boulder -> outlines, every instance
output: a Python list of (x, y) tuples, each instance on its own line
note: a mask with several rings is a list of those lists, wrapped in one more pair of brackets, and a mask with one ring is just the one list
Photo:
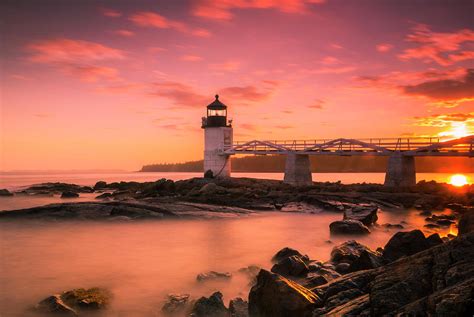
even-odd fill
[(48, 314), (53, 314), (57, 316), (78, 316), (77, 312), (72, 308), (66, 304), (65, 304), (60, 295), (53, 295), (46, 298), (41, 301), (35, 306), (35, 310), (41, 313)]
[(209, 280), (227, 280), (231, 278), (232, 276), (232, 274), (228, 272), (224, 272), (208, 271), (210, 272), (201, 273), (197, 275), (196, 280), (200, 282), (206, 281)]
[(79, 194), (75, 192), (68, 191), (64, 191), (63, 193), (62, 191), (61, 198), (75, 198), (79, 197)]
[(344, 211), (344, 220), (357, 220), (363, 223), (364, 225), (369, 226), (373, 224), (377, 221), (378, 217), (377, 215), (378, 207), (378, 206), (354, 206)]
[(303, 255), (298, 251), (294, 249), (287, 247), (286, 247), (282, 249), (275, 254), (272, 259), (272, 262), (278, 262), (284, 259), (294, 255), (302, 257)]
[(285, 276), (295, 276), (293, 277), (305, 276), (309, 271), (308, 267), (301, 257), (302, 256), (294, 255), (283, 259), (274, 265), (271, 269), (272, 272)]
[(199, 193), (205, 195), (211, 195), (215, 194), (224, 193), (226, 192), (226, 189), (223, 187), (216, 185), (218, 184), (212, 183), (208, 183), (200, 188)]
[(112, 197), (113, 196), (112, 193), (106, 192), (107, 193), (102, 193), (102, 194), (95, 197), (95, 199), (107, 199)]
[(461, 217), (458, 224), (458, 235), (463, 235), (468, 233), (474, 231), (474, 213), (466, 213), (461, 216)]
[(249, 316), (248, 307), (248, 302), (244, 301), (243, 299), (239, 297), (239, 298), (232, 299), (229, 304), (229, 312), (231, 317), (247, 317)]
[(229, 311), (225, 306), (223, 302), (223, 295), (219, 292), (214, 292), (210, 297), (206, 298), (207, 297), (202, 297), (196, 301), (192, 309), (190, 316), (195, 317), (229, 317)]
[(0, 189), (0, 196), (13, 196), (13, 192), (12, 194), (9, 190), (5, 189)]
[(187, 310), (190, 303), (189, 302), (190, 295), (188, 294), (169, 294), (167, 299), (164, 304), (161, 310), (165, 315), (171, 315), (184, 314), (186, 310)]
[(79, 288), (50, 296), (39, 302), (35, 307), (38, 312), (45, 313), (54, 313), (55, 315), (68, 316), (77, 316), (82, 311), (92, 311), (102, 310), (109, 306), (111, 298), (111, 294), (108, 290), (99, 288), (83, 289), (85, 288)]
[(359, 243), (354, 240), (351, 240), (334, 247), (331, 253), (331, 262), (337, 265), (341, 263), (346, 263), (350, 266), (344, 270), (336, 269), (339, 273), (346, 273), (355, 271), (375, 268), (381, 266), (383, 262), (382, 260), (382, 256), (379, 252), (373, 251), (367, 247)]
[(262, 269), (257, 277), (257, 282), (250, 291), (249, 296), (249, 316), (270, 317), (307, 316), (319, 304), (320, 298), (312, 291), (300, 285), (281, 276)]
[(357, 220), (352, 220), (346, 219), (348, 220), (336, 221), (331, 223), (330, 226), (330, 233), (333, 234), (347, 234), (354, 235), (369, 234), (370, 232), (369, 228), (366, 226), (361, 222)]
[(107, 188), (107, 183), (104, 181), (100, 181), (96, 182), (96, 183), (93, 188), (95, 190), (100, 190), (106, 188)]
[(73, 307), (79, 307), (80, 309), (95, 310), (100, 310), (106, 308), (110, 303), (111, 298), (111, 294), (108, 290), (100, 288), (91, 288), (89, 289), (79, 288), (64, 292), (61, 296), (61, 298), (64, 302)]
[(383, 258), (389, 262), (395, 261), (396, 260), (403, 256), (408, 256), (420, 252), (429, 248), (437, 244), (443, 243), (441, 239), (437, 239), (433, 237), (428, 240), (424, 235), (422, 231), (418, 230), (413, 230), (408, 232), (399, 232), (394, 235), (387, 243), (384, 248), (383, 254)]

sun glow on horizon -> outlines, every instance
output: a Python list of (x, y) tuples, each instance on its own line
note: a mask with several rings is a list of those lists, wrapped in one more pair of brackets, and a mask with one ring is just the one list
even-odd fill
[(441, 132), (438, 135), (441, 137), (448, 137), (454, 139), (460, 138), (468, 136), (473, 133), (470, 130), (467, 126), (465, 122), (453, 122), (451, 123), (451, 127), (449, 130)]
[(455, 174), (451, 176), (448, 183), (454, 186), (459, 187), (469, 184), (469, 180), (467, 176), (460, 174)]

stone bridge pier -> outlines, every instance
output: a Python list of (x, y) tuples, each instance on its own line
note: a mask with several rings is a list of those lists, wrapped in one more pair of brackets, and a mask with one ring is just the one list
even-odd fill
[(286, 183), (297, 186), (312, 185), (312, 180), (311, 167), (309, 155), (296, 154), (291, 152), (287, 154), (285, 169), (284, 179), (284, 183)]
[(394, 153), (389, 157), (386, 172), (384, 185), (394, 187), (407, 187), (416, 185), (415, 156), (406, 156), (399, 153)]

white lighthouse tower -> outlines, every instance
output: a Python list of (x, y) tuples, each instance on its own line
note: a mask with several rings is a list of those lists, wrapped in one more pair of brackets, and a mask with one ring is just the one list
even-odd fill
[(231, 163), (229, 155), (224, 154), (224, 150), (232, 146), (233, 138), (233, 129), (230, 122), (227, 121), (227, 106), (219, 101), (219, 96), (215, 95), (215, 101), (207, 106), (207, 117), (202, 117), (202, 127), (204, 130), (205, 143), (204, 150), (204, 172), (210, 175), (211, 170), (213, 177), (231, 177)]

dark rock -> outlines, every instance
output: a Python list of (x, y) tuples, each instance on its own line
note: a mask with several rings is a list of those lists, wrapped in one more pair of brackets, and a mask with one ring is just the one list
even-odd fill
[(95, 310), (100, 310), (106, 308), (110, 303), (111, 298), (111, 294), (108, 290), (100, 288), (89, 288), (91, 289), (78, 288), (70, 291), (64, 292), (61, 296), (61, 298), (64, 302), (73, 307), (79, 307), (80, 309)]
[(200, 282), (210, 280), (227, 280), (231, 278), (232, 276), (232, 274), (228, 272), (224, 272), (208, 271), (210, 272), (201, 273), (197, 275), (196, 280)]
[(436, 223), (441, 226), (450, 226), (455, 223), (453, 222), (455, 221), (453, 221), (446, 219), (440, 219), (442, 220), (437, 220)]
[(418, 214), (421, 216), (431, 216), (432, 214), (432, 212), (428, 210), (425, 210), (421, 212)]
[(107, 183), (104, 181), (100, 181), (96, 182), (96, 183), (93, 188), (95, 190), (100, 190), (106, 188), (107, 188)]
[(424, 227), (430, 229), (439, 229), (440, 227), (440, 225), (429, 223), (430, 224), (425, 224)]
[(439, 245), (443, 243), (443, 241), (439, 235), (440, 234), (435, 233), (433, 234), (432, 234), (426, 238), (426, 242), (429, 248)]
[(204, 174), (204, 178), (209, 179), (215, 178), (214, 177), (212, 170), (207, 170)]
[(343, 262), (339, 263), (338, 263), (335, 268), (336, 271), (341, 274), (349, 273), (350, 272), (350, 268), (351, 264)]
[(305, 316), (310, 314), (313, 309), (319, 305), (320, 301), (319, 297), (310, 290), (277, 274), (272, 273), (262, 269), (257, 277), (257, 284), (253, 286), (249, 294), (249, 316), (271, 317)]
[(407, 232), (399, 232), (394, 235), (387, 243), (384, 248), (383, 256), (387, 261), (391, 262), (396, 260), (403, 256), (408, 256), (422, 251), (432, 246), (434, 239), (429, 241), (420, 230), (415, 230)]
[(53, 295), (46, 298), (39, 302), (35, 307), (36, 311), (47, 314), (52, 314), (62, 316), (78, 316), (77, 312), (69, 306), (62, 300), (60, 295)]
[(345, 211), (344, 212), (344, 220), (357, 220), (363, 223), (364, 225), (369, 226), (373, 224), (377, 221), (378, 217), (377, 215), (378, 207), (376, 206), (355, 206)]
[(403, 225), (399, 224), (393, 224), (387, 223), (382, 225), (384, 226), (384, 227), (392, 229), (392, 228), (399, 229), (403, 229), (404, 227)]
[(195, 317), (229, 317), (229, 311), (225, 306), (223, 302), (223, 295), (219, 292), (214, 292), (209, 298), (203, 297), (197, 300), (192, 309), (190, 316)]
[(102, 193), (102, 194), (95, 197), (95, 199), (107, 199), (113, 197), (112, 193), (106, 192), (107, 193)]
[(275, 254), (272, 259), (272, 262), (278, 262), (282, 260), (291, 256), (296, 255), (302, 257), (303, 255), (298, 251), (294, 249), (287, 247), (286, 247), (282, 249)]
[(245, 301), (241, 298), (235, 298), (230, 301), (229, 306), (229, 312), (231, 317), (247, 317), (249, 316), (248, 307), (248, 302)]
[(79, 197), (79, 194), (74, 192), (66, 191), (61, 193), (61, 198), (75, 198)]
[(169, 294), (168, 297), (161, 310), (164, 314), (169, 315), (183, 314), (188, 310), (190, 294)]
[(6, 189), (0, 189), (0, 196), (13, 196), (13, 193), (12, 193)]
[(256, 277), (261, 268), (257, 266), (253, 265), (250, 265), (250, 266), (239, 269), (238, 272), (246, 275), (249, 279), (249, 285), (251, 286), (255, 284), (256, 282)]
[(274, 265), (271, 270), (273, 272), (285, 276), (292, 276), (297, 277), (306, 275), (309, 271), (308, 267), (301, 257), (302, 256), (294, 255), (283, 259)]
[(331, 223), (330, 226), (330, 233), (333, 234), (347, 234), (356, 235), (365, 234), (369, 234), (370, 232), (369, 228), (365, 226), (362, 222), (355, 220), (343, 220), (341, 221), (336, 221)]
[(345, 263), (349, 264), (345, 271), (338, 270), (336, 265), (336, 270), (340, 273), (354, 272), (355, 271), (375, 268), (381, 266), (383, 263), (382, 259), (382, 255), (378, 252), (370, 250), (369, 248), (353, 240), (350, 240), (333, 248), (331, 255), (331, 262), (337, 264), (341, 263)]
[(474, 213), (466, 213), (461, 216), (461, 217), (458, 224), (458, 233), (459, 235), (463, 235), (468, 233), (474, 231)]

